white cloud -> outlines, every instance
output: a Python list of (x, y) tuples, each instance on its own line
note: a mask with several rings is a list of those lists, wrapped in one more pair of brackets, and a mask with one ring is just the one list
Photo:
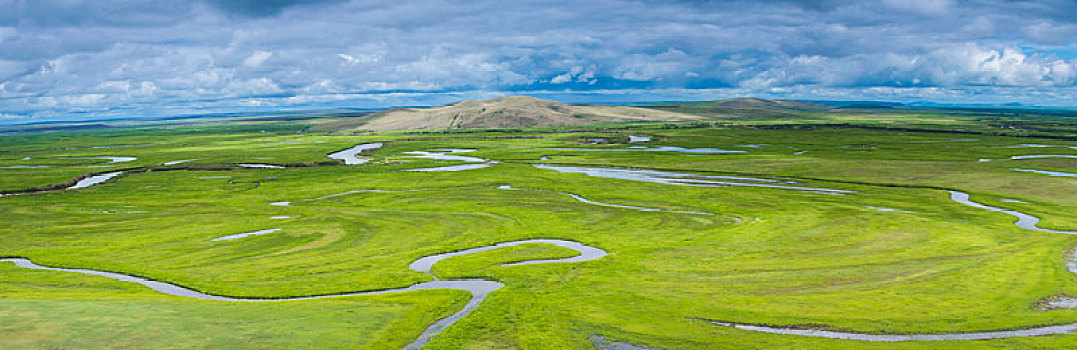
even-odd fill
[(27, 119), (30, 117), (23, 115), (11, 114), (0, 112), (0, 120), (20, 120)]
[(379, 62), (383, 59), (383, 55), (379, 53), (373, 54), (338, 54), (337, 56), (341, 58), (343, 61), (342, 65), (349, 66), (364, 64), (375, 63)]
[(1066, 45), (1072, 42), (1077, 33), (1077, 25), (1071, 24), (1063, 24), (1045, 20), (1039, 20), (1021, 27), (1020, 33), (1024, 36), (1041, 43), (1053, 45)]
[(270, 52), (259, 50), (253, 53), (247, 58), (244, 60), (242, 65), (246, 67), (257, 67), (262, 65), (266, 61), (274, 55)]
[(593, 65), (586, 68), (582, 66), (576, 65), (577, 66), (572, 66), (569, 72), (556, 76), (550, 80), (550, 83), (555, 84), (559, 84), (571, 82), (594, 84), (597, 82), (595, 70), (597, 68)]
[(560, 84), (573, 81), (572, 80), (573, 74), (571, 73), (566, 73), (554, 77), (549, 81), (553, 84)]
[(97, 104), (103, 100), (107, 96), (104, 94), (78, 94), (76, 95), (68, 95), (61, 98), (63, 102), (68, 105), (77, 106), (93, 106)]
[(763, 88), (803, 84), (829, 86), (886, 86), (895, 85), (918, 86), (929, 85), (945, 87), (978, 86), (1020, 86), (1050, 88), (1077, 85), (1077, 60), (1066, 60), (1052, 56), (1028, 54), (1014, 47), (990, 48), (978, 45), (962, 44), (937, 49), (923, 54), (887, 54), (857, 55), (835, 58), (820, 56), (799, 56), (780, 61), (770, 62), (769, 68), (741, 82), (740, 86), (748, 88)]
[(638, 81), (647, 81), (667, 79), (681, 74), (691, 67), (692, 61), (688, 54), (680, 50), (670, 48), (664, 52), (654, 55), (638, 54), (632, 55), (624, 59), (621, 64), (614, 71), (613, 76), (620, 79)]
[(748, 95), (836, 91), (881, 94), (877, 89), (915, 89), (917, 96), (944, 96), (925, 93), (930, 88), (959, 91), (974, 87), (1013, 88), (1014, 94), (1033, 95), (1025, 89), (1043, 89), (1043, 96), (1077, 85), (1076, 45), (1077, 21), (1065, 15), (1077, 12), (1077, 2), (969, 0), (965, 1), (893, 0), (871, 3), (848, 0), (760, 2), (666, 2), (653, 0), (521, 1), (509, 6), (490, 0), (447, 3), (439, 0), (329, 1), (293, 6), (255, 2), (244, 5), (151, 2), (119, 7), (115, 1), (15, 1), (11, 11), (0, 11), (0, 109), (12, 114), (138, 113), (144, 107), (170, 113), (219, 103), (221, 109), (240, 100), (248, 107), (335, 102), (392, 91), (445, 94), (455, 98), (458, 91), (500, 92), (552, 85), (616, 95), (610, 87), (645, 87), (662, 91), (687, 87), (737, 87)]

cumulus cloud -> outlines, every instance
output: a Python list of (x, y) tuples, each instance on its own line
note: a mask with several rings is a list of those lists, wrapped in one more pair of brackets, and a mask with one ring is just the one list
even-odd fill
[(53, 118), (182, 113), (231, 108), (281, 108), (439, 102), (460, 98), (555, 91), (610, 98), (715, 98), (731, 94), (773, 96), (868, 98), (931, 98), (958, 100), (966, 96), (1002, 100), (1025, 98), (1065, 105), (1068, 91), (1077, 89), (1077, 19), (1065, 14), (1077, 13), (1077, 3), (1064, 0), (1013, 1), (999, 0), (915, 0), (868, 2), (845, 0), (791, 0), (768, 2), (659, 1), (655, 0), (521, 1), (509, 6), (497, 1), (384, 0), (242, 1), (0, 0), (0, 35), (0, 112), (22, 117)]
[(974, 44), (962, 44), (939, 48), (930, 52), (911, 54), (864, 54), (839, 57), (809, 56), (803, 55), (781, 60), (767, 69), (740, 83), (743, 88), (763, 88), (798, 85), (816, 85), (838, 87), (876, 86), (929, 86), (951, 88), (970, 86), (1015, 86), (1048, 88), (1071, 87), (1076, 84), (1077, 60), (1066, 60), (1054, 56), (1038, 54), (1028, 54), (1016, 47), (990, 48)]
[(573, 82), (580, 83), (585, 83), (589, 85), (593, 85), (597, 82), (596, 78), (595, 67), (596, 66), (592, 65), (586, 68), (582, 66), (572, 66), (569, 72), (555, 76), (549, 82), (553, 84), (561, 84)]

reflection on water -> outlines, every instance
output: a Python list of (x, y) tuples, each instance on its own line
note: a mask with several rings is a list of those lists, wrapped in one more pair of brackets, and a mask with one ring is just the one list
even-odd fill
[(348, 149), (326, 155), (331, 159), (341, 160), (348, 165), (355, 165), (367, 163), (368, 159), (361, 158), (357, 155), (367, 150), (377, 149), (382, 147), (383, 143), (366, 143), (364, 144), (360, 144)]
[(67, 188), (69, 190), (84, 188), (99, 184), (123, 173), (121, 172), (111, 172), (109, 173), (105, 173), (88, 177), (78, 181), (76, 184)]
[(645, 182), (694, 187), (759, 187), (803, 191), (822, 194), (834, 194), (838, 195), (854, 193), (856, 191), (814, 187), (779, 185), (782, 184), (794, 184), (798, 182), (758, 178), (734, 176), (713, 176), (650, 170), (611, 168), (560, 166), (541, 164), (531, 164), (536, 168), (553, 170), (564, 173), (577, 173), (591, 176)]

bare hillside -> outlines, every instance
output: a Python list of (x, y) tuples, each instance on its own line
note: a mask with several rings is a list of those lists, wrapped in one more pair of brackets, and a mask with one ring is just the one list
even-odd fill
[(645, 108), (602, 106), (577, 106), (525, 96), (512, 96), (483, 100), (469, 100), (449, 105), (429, 108), (405, 108), (388, 110), (353, 119), (320, 125), (314, 128), (324, 130), (366, 130), (379, 131), (468, 128), (506, 128), (548, 126), (567, 126), (636, 121), (682, 121), (705, 120), (705, 118), (688, 114)]

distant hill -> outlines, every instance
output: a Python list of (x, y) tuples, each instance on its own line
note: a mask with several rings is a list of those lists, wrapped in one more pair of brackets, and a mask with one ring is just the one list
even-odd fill
[(830, 108), (825, 106), (806, 102), (787, 100), (769, 100), (758, 98), (737, 98), (733, 99), (721, 100), (713, 102), (713, 106), (717, 107), (734, 108), (777, 109), (791, 109), (814, 110), (824, 110)]
[(806, 113), (831, 111), (834, 107), (820, 105), (807, 102), (786, 100), (770, 100), (758, 98), (737, 98), (713, 101), (665, 103), (646, 107), (681, 113), (703, 116), (713, 119), (771, 118), (790, 117), (796, 117)]
[(551, 126), (569, 126), (638, 121), (693, 121), (710, 119), (705, 117), (657, 109), (613, 106), (590, 106), (572, 105), (525, 96), (512, 96), (482, 100), (468, 100), (444, 106), (427, 108), (401, 108), (387, 110), (359, 117), (317, 125), (313, 130), (361, 130), (382, 131), (471, 128), (509, 128)]

